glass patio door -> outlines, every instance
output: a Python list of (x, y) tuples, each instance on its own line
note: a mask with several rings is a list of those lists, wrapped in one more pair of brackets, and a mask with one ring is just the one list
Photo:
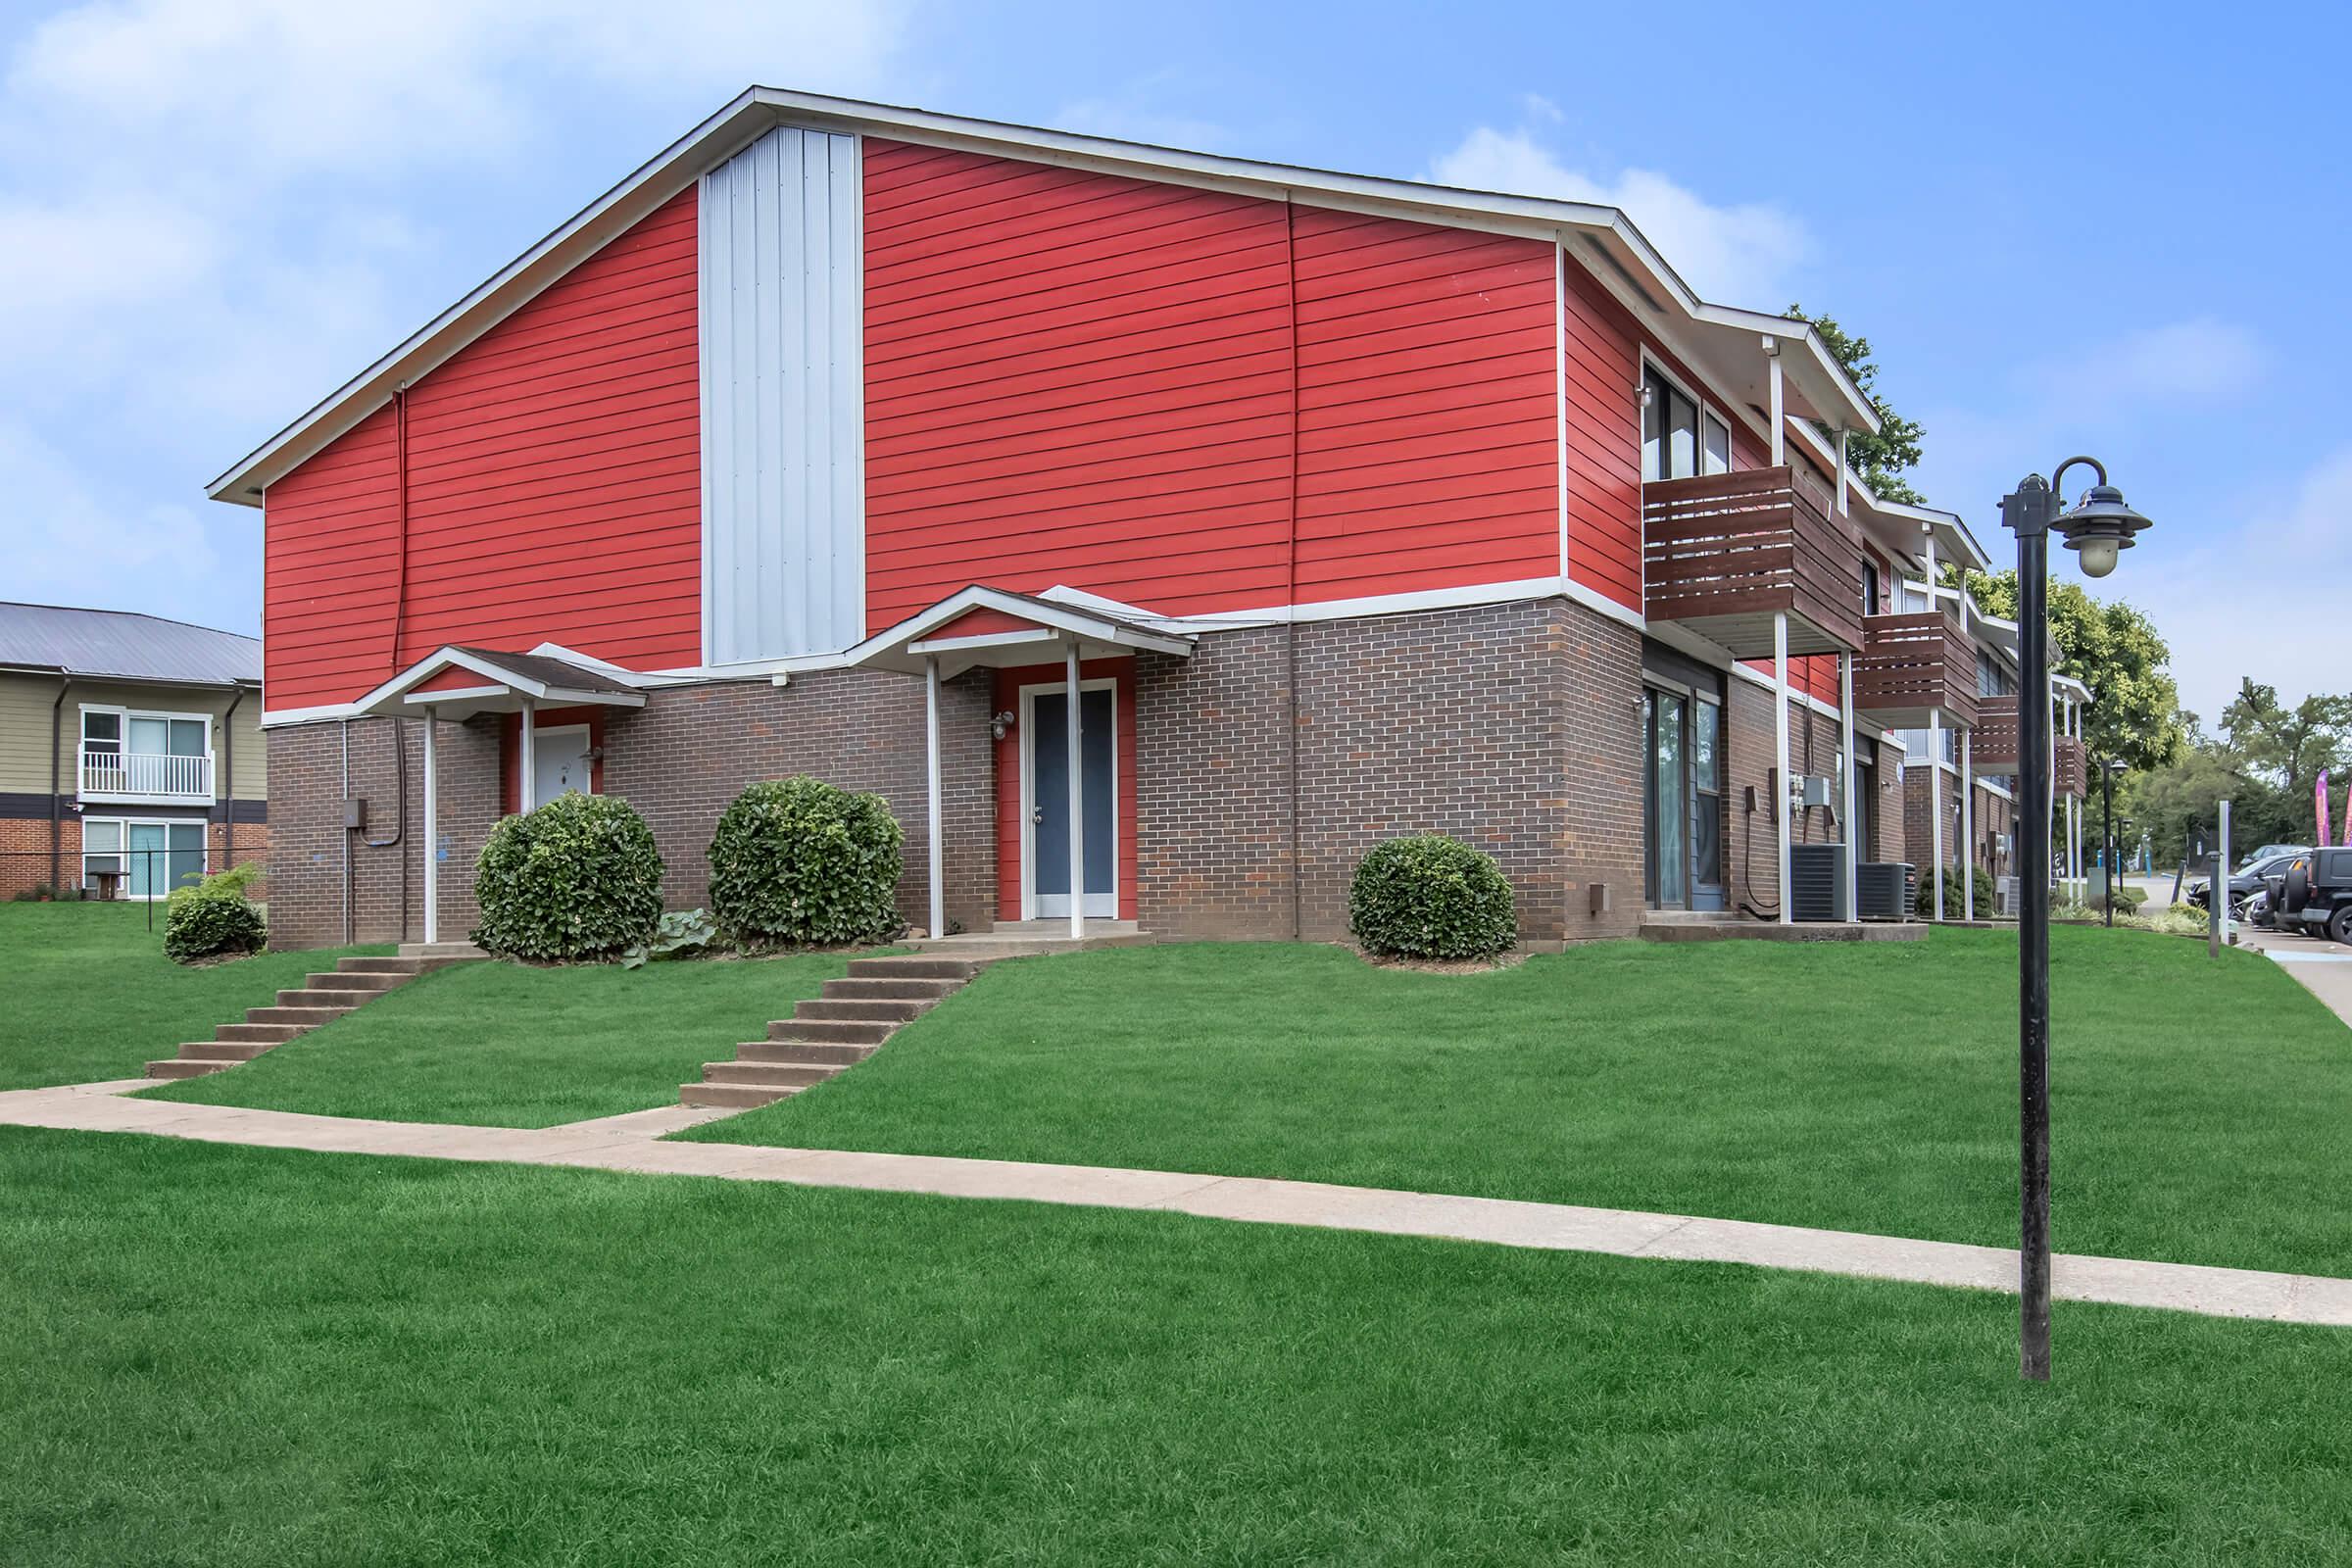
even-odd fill
[(1655, 908), (1689, 907), (1690, 878), (1687, 743), (1688, 698), (1647, 687), (1643, 702), (1645, 773), (1644, 808), (1647, 847), (1644, 881), (1646, 902)]

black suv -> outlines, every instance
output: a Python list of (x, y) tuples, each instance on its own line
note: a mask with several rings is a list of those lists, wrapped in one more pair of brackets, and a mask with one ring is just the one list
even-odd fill
[(2352, 944), (2352, 847), (2316, 849), (2309, 857), (2299, 857), (2283, 875), (2278, 905), (2279, 925), (2284, 929), (2299, 928), (2311, 936), (2325, 936), (2342, 944)]

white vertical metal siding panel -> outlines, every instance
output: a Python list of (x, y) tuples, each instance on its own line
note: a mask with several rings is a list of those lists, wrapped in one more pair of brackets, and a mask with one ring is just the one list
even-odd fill
[(863, 636), (861, 214), (858, 148), (855, 137), (779, 126), (702, 179), (700, 309), (706, 661), (719, 664), (838, 651)]

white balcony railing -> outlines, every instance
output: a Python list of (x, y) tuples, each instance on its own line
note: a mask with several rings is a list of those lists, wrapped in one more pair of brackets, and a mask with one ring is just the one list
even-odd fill
[(173, 756), (83, 750), (80, 764), (80, 789), (83, 796), (131, 796), (162, 801), (213, 802), (213, 760), (208, 757)]

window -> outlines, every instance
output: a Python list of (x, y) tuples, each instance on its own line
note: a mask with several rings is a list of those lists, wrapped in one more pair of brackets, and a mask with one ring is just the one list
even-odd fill
[(2012, 694), (2016, 688), (1996, 656), (1987, 651), (1980, 649), (1977, 654), (1979, 696), (2003, 696)]
[(1867, 615), (1878, 615), (1881, 612), (1881, 574), (1875, 562), (1865, 560), (1863, 566), (1863, 601), (1864, 611)]
[(1699, 411), (1692, 399), (1678, 390), (1654, 368), (1645, 371), (1644, 384), (1648, 402), (1643, 411), (1642, 475), (1644, 482), (1697, 475)]
[(82, 739), (85, 752), (98, 756), (119, 756), (122, 750), (122, 727), (123, 716), (121, 712), (84, 710), (82, 713)]
[(180, 820), (166, 821), (91, 817), (82, 822), (82, 884), (89, 888), (100, 874), (121, 875), (123, 896), (136, 899), (162, 898), (172, 889), (202, 878), (209, 866), (205, 825), (202, 821)]
[(1731, 472), (1731, 431), (1725, 422), (1710, 412), (1704, 414), (1702, 421), (1702, 473), (1711, 475)]
[(118, 707), (85, 707), (81, 712), (80, 785), (85, 794), (145, 797), (157, 804), (205, 801), (212, 799), (212, 718), (204, 714), (144, 711)]

